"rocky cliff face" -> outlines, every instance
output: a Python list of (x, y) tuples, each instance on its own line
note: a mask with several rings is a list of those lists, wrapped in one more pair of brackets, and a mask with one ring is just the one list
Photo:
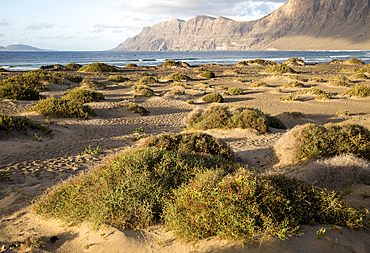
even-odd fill
[(351, 49), (370, 50), (370, 0), (291, 0), (277, 10), (261, 19), (255, 21), (243, 22), (234, 21), (223, 17), (215, 18), (204, 16), (198, 16), (187, 21), (175, 19), (157, 24), (151, 27), (144, 27), (141, 33), (134, 37), (127, 39), (114, 50), (139, 51), (180, 51), (233, 50), (326, 50), (347, 50)]

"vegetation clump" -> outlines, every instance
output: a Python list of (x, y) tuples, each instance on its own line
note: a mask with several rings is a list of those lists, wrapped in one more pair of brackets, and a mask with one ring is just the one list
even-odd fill
[(219, 94), (217, 93), (213, 93), (215, 94), (209, 94), (203, 97), (202, 100), (203, 102), (210, 103), (223, 103), (224, 101), (223, 97)]
[(300, 75), (293, 74), (295, 75), (289, 75), (288, 78), (294, 80), (296, 80), (301, 82), (305, 82), (308, 80), (305, 78)]
[(129, 80), (129, 78), (124, 76), (118, 75), (112, 75), (108, 77), (107, 81), (118, 82), (124, 82)]
[(209, 79), (212, 78), (216, 77), (215, 76), (214, 72), (208, 71), (206, 71), (200, 75), (201, 77)]
[(19, 85), (11, 83), (6, 83), (8, 84), (0, 85), (0, 98), (14, 99), (25, 100), (37, 100), (41, 97), (40, 96), (39, 92), (31, 88), (26, 87)]
[(259, 81), (254, 81), (250, 86), (250, 88), (265, 87), (269, 87), (269, 84), (265, 83), (267, 82)]
[(154, 93), (154, 91), (148, 87), (144, 85), (134, 85), (134, 87), (133, 88), (137, 96), (138, 95), (139, 95), (147, 97), (151, 97)]
[(244, 129), (249, 128), (255, 129), (261, 133), (267, 133), (268, 127), (281, 128), (285, 128), (284, 124), (277, 118), (263, 113), (259, 109), (230, 106), (223, 106), (219, 105), (217, 106), (212, 106), (206, 110), (202, 110), (198, 109), (194, 110), (187, 118), (185, 122), (188, 128), (203, 130), (212, 129), (227, 129), (240, 128)]
[(306, 64), (302, 59), (295, 57), (291, 57), (293, 58), (290, 58), (287, 60), (282, 63), (284, 64), (288, 64), (286, 65), (290, 64), (297, 65), (305, 66)]
[(240, 169), (236, 173), (223, 177), (218, 171), (208, 171), (198, 174), (194, 180), (174, 191), (174, 195), (171, 200), (167, 201), (163, 216), (167, 229), (172, 230), (176, 236), (187, 241), (195, 241), (216, 236), (221, 239), (248, 242), (270, 236), (286, 239), (290, 236), (298, 233), (299, 225), (313, 222), (347, 226), (349, 228), (363, 229), (369, 227), (366, 211), (359, 211), (340, 200), (338, 195), (307, 184), (301, 180), (283, 175), (258, 176), (244, 169)]
[(330, 85), (335, 86), (343, 86), (348, 87), (350, 82), (351, 82), (347, 77), (343, 76), (334, 76), (330, 78), (329, 79)]
[(44, 126), (31, 120), (26, 117), (18, 117), (8, 116), (1, 113), (0, 114), (0, 130), (4, 131), (23, 130), (27, 128), (28, 127), (32, 129), (36, 129), (38, 130), (44, 135), (51, 139), (54, 135), (49, 127)]
[(148, 139), (143, 146), (146, 147), (155, 147), (161, 149), (169, 150), (178, 153), (189, 153), (194, 154), (209, 155), (223, 158), (230, 161), (235, 161), (235, 155), (232, 149), (224, 142), (213, 137), (213, 136), (203, 133), (196, 133), (184, 133), (176, 134), (172, 133), (159, 135)]
[(300, 97), (299, 95), (295, 97), (293, 94), (294, 93), (289, 93), (291, 94), (287, 94), (289, 95), (285, 97), (280, 97), (278, 98), (280, 102), (281, 101), (299, 101)]
[(355, 58), (352, 58), (348, 60), (347, 59), (346, 63), (356, 65), (362, 65), (366, 64), (362, 61)]
[(93, 109), (79, 101), (75, 100), (71, 100), (64, 98), (59, 99), (52, 96), (41, 100), (30, 108), (29, 111), (34, 111), (39, 113), (45, 116), (50, 116), (60, 118), (69, 118), (88, 119), (90, 115), (93, 116), (97, 116)]
[(242, 95), (244, 94), (242, 89), (240, 88), (231, 88), (233, 89), (229, 89), (228, 92), (230, 95)]
[(289, 82), (284, 84), (282, 87), (285, 88), (291, 87), (302, 88), (304, 87), (304, 84), (298, 81), (293, 81), (295, 82)]
[(253, 60), (249, 60), (248, 62), (249, 64), (253, 64), (268, 65), (276, 65), (276, 62), (266, 60), (262, 59), (257, 59)]
[(131, 63), (129, 63), (124, 67), (128, 68), (133, 67), (137, 67), (137, 64)]
[(187, 67), (191, 66), (187, 63), (179, 61), (168, 60), (166, 61), (159, 66), (166, 67), (173, 67), (178, 66)]
[(75, 83), (79, 83), (82, 82), (83, 78), (82, 76), (78, 75), (68, 74), (70, 73), (64, 72), (55, 72), (57, 73), (53, 73), (53, 77), (60, 79), (65, 79)]
[(333, 94), (327, 93), (323, 90), (319, 88), (313, 87), (311, 87), (311, 88), (301, 91), (302, 94), (306, 94), (309, 93), (315, 95), (317, 100), (327, 100), (331, 99), (332, 95)]
[(297, 73), (292, 68), (284, 64), (280, 64), (278, 65), (274, 65), (267, 68), (261, 71), (262, 73), (277, 74), (293, 73)]
[(185, 80), (190, 80), (192, 79), (188, 76), (184, 74), (179, 73), (175, 72), (177, 73), (174, 73), (169, 76), (168, 77), (169, 80), (181, 81), (183, 80), (187, 81)]
[(58, 218), (69, 224), (78, 224), (85, 221), (90, 222), (98, 227), (104, 224), (108, 224), (121, 229), (132, 228), (143, 228), (154, 223), (162, 214), (164, 203), (172, 196), (172, 191), (181, 185), (189, 182), (200, 171), (220, 169), (224, 174), (232, 171), (238, 166), (219, 157), (179, 153), (172, 151), (154, 148), (144, 148), (126, 152), (110, 161), (108, 165), (91, 171), (87, 174), (73, 179), (63, 185), (56, 186), (39, 200), (33, 208), (36, 213), (47, 217)]
[(104, 100), (104, 96), (102, 93), (88, 90), (79, 88), (71, 90), (69, 90), (66, 92), (62, 98), (66, 99), (67, 100), (74, 100), (83, 103), (88, 103), (93, 101), (97, 101)]
[(102, 89), (107, 89), (106, 85), (103, 83), (96, 81), (92, 79), (83, 79), (81, 83), (78, 85), (82, 88), (86, 88), (94, 90), (97, 89), (104, 90)]
[(149, 111), (142, 106), (132, 103), (129, 103), (127, 106), (129, 111), (130, 111), (140, 114), (141, 116), (145, 116), (149, 114), (151, 112)]
[(92, 63), (90, 64), (82, 67), (77, 71), (84, 72), (117, 72), (117, 68), (113, 66), (105, 64), (106, 63)]
[(322, 126), (315, 124), (308, 124), (301, 126), (297, 126), (285, 134), (275, 145), (275, 150), (278, 157), (283, 161), (294, 162), (306, 158), (315, 158), (321, 156), (333, 156), (351, 153), (361, 158), (364, 158), (370, 160), (370, 130), (362, 126), (355, 124), (350, 124), (336, 125), (330, 124)]
[(370, 88), (369, 86), (364, 84), (359, 84), (361, 85), (355, 85), (352, 87), (343, 92), (343, 95), (346, 96), (350, 97), (355, 96), (362, 97), (366, 97), (370, 96)]
[(149, 83), (158, 83), (158, 79), (150, 76), (144, 76), (146, 77), (139, 78), (136, 83), (139, 84), (143, 84), (145, 85)]

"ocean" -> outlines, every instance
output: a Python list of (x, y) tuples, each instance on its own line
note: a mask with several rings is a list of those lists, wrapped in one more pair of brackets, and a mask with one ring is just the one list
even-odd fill
[(10, 52), (4, 51), (0, 53), (0, 68), (4, 68), (8, 70), (21, 71), (38, 69), (42, 66), (58, 64), (65, 65), (72, 62), (85, 65), (95, 62), (100, 62), (119, 67), (123, 67), (129, 63), (134, 63), (140, 66), (157, 66), (167, 60), (183, 61), (191, 65), (200, 65), (212, 63), (223, 65), (231, 65), (243, 60), (251, 60), (259, 58), (280, 63), (292, 57), (296, 57), (300, 58), (309, 64), (322, 63), (326, 63), (335, 60), (346, 60), (352, 58), (356, 58), (366, 63), (370, 63), (370, 51), (200, 51), (178, 52), (138, 51), (79, 51), (27, 52)]

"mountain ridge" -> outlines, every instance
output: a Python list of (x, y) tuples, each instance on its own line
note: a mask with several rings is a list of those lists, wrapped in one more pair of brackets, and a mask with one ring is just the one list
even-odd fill
[(21, 44), (13, 44), (5, 47), (1, 46), (0, 47), (0, 51), (54, 51), (52, 50), (41, 49), (39, 48), (27, 45)]
[(370, 0), (291, 0), (275, 11), (260, 19), (246, 22), (233, 20), (222, 17), (217, 18), (201, 15), (195, 17), (187, 21), (174, 19), (156, 24), (151, 27), (144, 27), (141, 33), (124, 41), (112, 50), (139, 51), (189, 51), (228, 50), (358, 50), (370, 50)]

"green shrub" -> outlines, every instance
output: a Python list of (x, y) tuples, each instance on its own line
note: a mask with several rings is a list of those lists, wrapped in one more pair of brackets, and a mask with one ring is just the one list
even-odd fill
[(189, 154), (181, 154), (167, 150), (144, 148), (123, 153), (118, 157), (110, 160), (109, 164), (92, 171), (88, 174), (73, 179), (65, 184), (57, 186), (37, 202), (33, 208), (36, 213), (48, 217), (60, 219), (69, 224), (79, 224), (85, 221), (90, 222), (97, 227), (106, 224), (122, 229), (129, 228), (143, 228), (154, 223), (161, 216), (165, 201), (170, 198), (173, 190), (186, 183), (199, 172), (218, 168), (227, 173), (234, 170), (238, 166), (221, 158), (209, 156)]
[(62, 98), (68, 100), (75, 100), (82, 103), (88, 103), (93, 101), (97, 101), (104, 100), (104, 97), (102, 93), (97, 92), (84, 89), (74, 89), (72, 90), (68, 90), (64, 95)]
[(143, 85), (134, 85), (133, 90), (134, 88), (135, 93), (137, 93), (137, 95), (141, 95), (146, 97), (150, 97), (154, 94), (153, 90), (148, 87), (147, 87)]
[(353, 96), (366, 97), (370, 96), (370, 88), (369, 86), (364, 84), (359, 84), (361, 85), (355, 85), (351, 88), (350, 88), (343, 92), (343, 95), (351, 97)]
[(113, 66), (105, 64), (106, 63), (92, 63), (90, 64), (82, 67), (77, 71), (84, 72), (117, 72), (117, 68)]
[(265, 87), (269, 87), (269, 86), (266, 82), (260, 81), (254, 81), (250, 86), (250, 88)]
[(171, 200), (167, 201), (163, 214), (166, 228), (173, 231), (175, 236), (187, 241), (196, 241), (212, 237), (234, 241), (236, 240), (246, 242), (257, 240), (262, 240), (271, 236), (277, 237), (283, 240), (294, 234), (299, 234), (299, 225), (314, 222), (346, 226), (351, 229), (369, 229), (367, 211), (359, 211), (340, 200), (336, 193), (330, 193), (325, 190), (305, 184), (302, 180), (297, 179), (283, 175), (257, 176), (245, 170), (239, 170), (236, 174), (223, 177), (216, 171), (209, 171), (198, 174), (194, 180), (174, 191), (174, 195)]
[(98, 89), (102, 90), (103, 89), (107, 89), (106, 85), (100, 82), (90, 79), (83, 79), (81, 83), (78, 85), (81, 87), (85, 87), (93, 90)]
[(142, 84), (146, 85), (148, 83), (158, 83), (158, 79), (150, 76), (144, 76), (146, 77), (139, 78), (136, 83), (138, 84)]
[(233, 89), (229, 89), (228, 92), (230, 95), (242, 95), (244, 94), (242, 89), (240, 88), (231, 88)]
[(280, 65), (274, 65), (267, 68), (261, 71), (263, 73), (279, 74), (290, 73), (296, 73), (292, 68), (288, 66), (283, 64), (278, 64)]
[(214, 94), (209, 94), (203, 97), (202, 100), (203, 101), (207, 103), (223, 103), (224, 101), (223, 97), (220, 94), (216, 93)]
[(208, 71), (208, 69), (204, 67), (199, 67), (193, 70), (195, 72), (201, 72)]
[(160, 65), (163, 66), (167, 66), (171, 67), (172, 66), (176, 66), (176, 62), (172, 60), (168, 60), (166, 61)]
[(356, 73), (350, 78), (354, 79), (358, 79), (367, 80), (368, 78), (368, 76), (363, 73), (358, 73), (360, 72)]
[(294, 93), (289, 93), (291, 94), (287, 94), (289, 95), (285, 97), (280, 97), (278, 98), (280, 102), (281, 101), (299, 101), (300, 97), (299, 94), (296, 98), (293, 94)]
[(304, 87), (304, 84), (298, 81), (293, 81), (295, 82), (289, 82), (283, 85), (282, 87), (285, 88), (291, 87), (302, 88)]
[(150, 112), (146, 109), (143, 107), (133, 103), (129, 103), (127, 106), (129, 111), (132, 111), (141, 115), (141, 116), (145, 116), (149, 114)]
[(276, 65), (276, 62), (266, 60), (262, 59), (257, 59), (253, 60), (249, 60), (248, 63), (253, 64), (253, 63), (263, 65)]
[(44, 135), (51, 139), (54, 135), (49, 127), (43, 126), (39, 123), (37, 123), (31, 120), (26, 117), (16, 117), (4, 115), (5, 114), (0, 113), (0, 130), (7, 131), (19, 130), (23, 130), (27, 127), (38, 130)]
[(333, 94), (327, 93), (323, 90), (319, 88), (313, 87), (310, 88), (302, 91), (301, 92), (302, 94), (306, 94), (309, 93), (315, 95), (317, 100), (326, 100), (331, 99), (332, 95)]
[(180, 73), (174, 73), (167, 77), (170, 80), (180, 81), (183, 80), (190, 80), (192, 79), (188, 76)]
[(350, 85), (347, 83), (351, 82), (347, 77), (343, 76), (334, 76), (330, 78), (329, 79), (330, 85), (335, 86), (344, 86), (348, 87)]
[(299, 75), (289, 75), (288, 78), (294, 80), (296, 80), (302, 82), (306, 82), (307, 80), (307, 79)]
[(302, 65), (306, 65), (306, 64), (302, 59), (295, 57), (291, 57), (293, 58), (290, 58), (282, 63), (285, 64), (293, 64)]
[(194, 104), (195, 103), (194, 100), (189, 100), (188, 99), (187, 104)]
[(88, 119), (89, 115), (96, 116), (96, 114), (93, 109), (86, 105), (84, 105), (80, 102), (75, 100), (70, 100), (63, 98), (59, 99), (51, 96), (45, 99), (40, 100), (37, 104), (33, 105), (28, 111), (34, 111), (39, 113), (45, 116), (50, 116), (60, 118), (75, 118)]
[(215, 76), (215, 74), (214, 73), (210, 71), (205, 71), (207, 72), (202, 73), (200, 76), (204, 78), (208, 78), (208, 79), (216, 77)]
[(332, 124), (323, 126), (312, 124), (307, 124), (302, 130), (297, 138), (299, 138), (296, 148), (296, 161), (305, 158), (312, 158), (320, 156), (333, 156), (343, 154), (351, 153), (359, 157), (370, 160), (370, 131), (366, 128), (362, 126), (354, 124), (332, 125)]
[(0, 68), (0, 72), (7, 72), (9, 71), (3, 68)]
[(40, 96), (39, 92), (31, 88), (27, 88), (16, 84), (8, 83), (7, 84), (1, 85), (0, 86), (0, 98), (16, 99), (23, 100), (37, 100), (41, 97)]
[(235, 161), (235, 155), (232, 149), (224, 142), (213, 137), (213, 136), (203, 133), (182, 133), (178, 134), (170, 133), (156, 136), (148, 139), (144, 145), (144, 147), (155, 147), (161, 149), (169, 150), (178, 153), (186, 153), (206, 155), (210, 155), (220, 157), (230, 161)]
[(82, 65), (75, 63), (70, 63), (64, 66), (70, 69), (79, 69), (83, 66)]
[(57, 73), (53, 73), (53, 77), (56, 78), (62, 79), (66, 79), (72, 82), (76, 83), (80, 83), (83, 79), (83, 77), (82, 76), (70, 74), (66, 72), (55, 72)]
[(114, 75), (112, 75), (108, 77), (107, 81), (118, 82), (124, 82), (129, 80), (129, 78), (124, 76)]
[(314, 77), (310, 79), (311, 81), (320, 82), (324, 82), (324, 79), (321, 77)]
[(129, 63), (124, 67), (128, 68), (133, 67), (137, 67), (137, 65), (133, 63)]

